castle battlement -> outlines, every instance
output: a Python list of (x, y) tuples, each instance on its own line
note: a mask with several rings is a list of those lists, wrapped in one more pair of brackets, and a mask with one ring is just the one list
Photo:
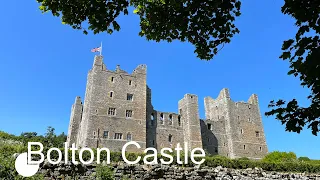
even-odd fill
[[(165, 112), (154, 109), (152, 103), (151, 90), (147, 85), (146, 79), (147, 71), (147, 66), (143, 64), (136, 67), (130, 75), (127, 71), (121, 69), (119, 64), (116, 66), (115, 70), (111, 70), (104, 64), (102, 56), (95, 56), (92, 68), (88, 73), (85, 97), (83, 104), (80, 96), (76, 97), (74, 104), (72, 105), (71, 112), (67, 143), (71, 146), (73, 142), (79, 147), (107, 147), (112, 151), (120, 151), (123, 145), (129, 141), (136, 141), (142, 148), (153, 147), (157, 149), (161, 149), (165, 147), (174, 147), (179, 143), (181, 144), (188, 143), (190, 149), (198, 147), (205, 149), (209, 154), (217, 154), (233, 158), (240, 157), (247, 157), (255, 159), (261, 158), (268, 152), (264, 134), (258, 102), (258, 98), (256, 94), (251, 95), (247, 102), (232, 102), (228, 88), (222, 89), (216, 99), (209, 97), (204, 98), (206, 120), (200, 120), (198, 104), (198, 95), (187, 93), (177, 103), (178, 109), (178, 113), (170, 112)], [(135, 151), (138, 149), (128, 149), (128, 151)]]

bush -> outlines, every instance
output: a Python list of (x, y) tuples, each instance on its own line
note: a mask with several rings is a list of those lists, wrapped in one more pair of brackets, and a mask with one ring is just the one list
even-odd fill
[(114, 178), (114, 173), (108, 166), (104, 166), (100, 165), (96, 167), (96, 179), (101, 180), (113, 180)]
[(297, 158), (295, 153), (291, 152), (283, 152), (276, 151), (272, 152), (268, 154), (264, 157), (262, 161), (265, 162), (275, 163), (288, 162), (293, 162), (297, 161)]
[(299, 157), (298, 160), (301, 161), (309, 161), (311, 160), (307, 157)]

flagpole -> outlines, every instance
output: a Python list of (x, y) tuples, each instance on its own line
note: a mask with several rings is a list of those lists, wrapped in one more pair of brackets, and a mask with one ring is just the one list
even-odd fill
[(102, 54), (102, 40), (101, 42), (101, 46), (100, 49), (101, 47), (100, 52), (100, 57)]

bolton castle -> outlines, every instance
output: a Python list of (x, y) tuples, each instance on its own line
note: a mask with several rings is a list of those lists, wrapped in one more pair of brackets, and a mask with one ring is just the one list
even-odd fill
[[(268, 151), (261, 117), (259, 107), (257, 94), (251, 95), (247, 102), (235, 102), (230, 99), (229, 89), (222, 89), (216, 98), (204, 97), (205, 113), (205, 119), (200, 119), (198, 109), (198, 99), (197, 95), (191, 94), (185, 94), (178, 103), (178, 113), (157, 111), (152, 105), (152, 98), (151, 90), (147, 85), (146, 78), (147, 69), (145, 65), (140, 65), (130, 74), (123, 70), (118, 65), (114, 71), (106, 68), (102, 56), (95, 56), (92, 69), (88, 72), (85, 96), (83, 104), (80, 97), (76, 97), (75, 101), (72, 107), (67, 142), (69, 146), (74, 143), (79, 147), (89, 147), (93, 148), (102, 147), (107, 147), (112, 151), (121, 151), (123, 145), (130, 141), (134, 141), (140, 144), (141, 148), (153, 147), (159, 150), (165, 147), (170, 147), (174, 148), (179, 142), (182, 147), (185, 142), (188, 143), (189, 149), (199, 147), (204, 149), (207, 153), (216, 154), (233, 158), (247, 157), (254, 159), (259, 159), (266, 155)], [(128, 151), (137, 151), (138, 149), (134, 146), (128, 146)]]

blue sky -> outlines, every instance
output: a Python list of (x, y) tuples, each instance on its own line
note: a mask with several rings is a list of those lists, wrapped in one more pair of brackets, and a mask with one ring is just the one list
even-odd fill
[(121, 68), (131, 72), (138, 64), (147, 64), (148, 68), (147, 82), (152, 89), (153, 106), (158, 110), (173, 112), (177, 112), (177, 102), (186, 93), (197, 94), (199, 98), (200, 116), (204, 119), (204, 111), (203, 98), (209, 96), (216, 98), (223, 87), (229, 88), (232, 99), (236, 101), (247, 100), (252, 93), (258, 94), (267, 143), (270, 151), (293, 151), (299, 156), (307, 156), (311, 158), (320, 159), (320, 138), (312, 135), (309, 129), (299, 134), (285, 132), (284, 127), (272, 117), (265, 117), (263, 113), (268, 110), (267, 106), (270, 100), (281, 98), (287, 100), (297, 98), (302, 105), (308, 105), (306, 98), (310, 90), (301, 87), (298, 79), (287, 75), (288, 63), (279, 59), (283, 40), (294, 37), (296, 30), (293, 19), (280, 13), (280, 9), (283, 2), (274, 0), (263, 0), (259, 1), (243, 0), (242, 7), (242, 16), (235, 21), (241, 32), (233, 38), (231, 43), (225, 46), (213, 60), (207, 62), (197, 59), (191, 44), (178, 42), (168, 43), (157, 43), (148, 41), (138, 36), (139, 28), (139, 19), (134, 15), (124, 16), (119, 19), (121, 31), (113, 34), (85, 35), (80, 31), (73, 30), (71, 27), (61, 24), (60, 19), (48, 14), (42, 14), (38, 9), (38, 5), (35, 1), (26, 1), (12, 0), (2, 2), (0, 9), (1, 24), (0, 33), (0, 82), (1, 86), (0, 101), (0, 130), (15, 134), (19, 134), (24, 131), (35, 131), (41, 134), (45, 133), (47, 126), (53, 126), (57, 133), (67, 132), (71, 107), (75, 97), (79, 95), (83, 98), (85, 90), (87, 72), (92, 66), (94, 54), (90, 52), (90, 48), (97, 47), (103, 40), (103, 49), (104, 61), (109, 69), (115, 69), (116, 65), (120, 64)]

